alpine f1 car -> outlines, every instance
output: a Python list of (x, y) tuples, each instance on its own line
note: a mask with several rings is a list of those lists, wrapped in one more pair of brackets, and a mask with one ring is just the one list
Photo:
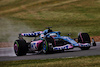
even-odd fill
[[(14, 45), (14, 49), (15, 53), (17, 56), (26, 55), (26, 53), (30, 52), (34, 52), (36, 51), (45, 53), (49, 53), (55, 51), (62, 51), (72, 49), (75, 47), (78, 47), (82, 50), (87, 50), (91, 47), (91, 43), (89, 35), (86, 33), (79, 33), (78, 36), (78, 42), (77, 42), (73, 39), (69, 38), (71, 37), (66, 36), (62, 36), (59, 34), (62, 34), (58, 31), (52, 31), (50, 28), (52, 27), (48, 27), (47, 29), (43, 31), (39, 31), (30, 33), (23, 33), (19, 34), (18, 40), (15, 40)], [(28, 42), (27, 42), (22, 38), (25, 37), (34, 37), (34, 39), (32, 41)]]

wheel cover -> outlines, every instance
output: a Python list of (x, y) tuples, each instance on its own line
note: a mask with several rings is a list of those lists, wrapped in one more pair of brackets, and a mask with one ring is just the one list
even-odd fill
[(43, 52), (46, 53), (46, 46), (47, 45), (43, 44)]
[(18, 55), (18, 54), (19, 50), (18, 52), (19, 45), (17, 41), (15, 41), (14, 48), (15, 54)]
[(14, 50), (17, 55), (18, 53), (18, 47), (16, 43), (14, 46)]
[(43, 52), (46, 53), (48, 49), (48, 45), (46, 39), (43, 44)]

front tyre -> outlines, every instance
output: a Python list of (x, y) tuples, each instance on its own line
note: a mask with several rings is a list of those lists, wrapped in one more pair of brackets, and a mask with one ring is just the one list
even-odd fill
[[(90, 43), (91, 43), (89, 34), (87, 33), (79, 33), (78, 38), (78, 43), (83, 43), (80, 45), (80, 49), (83, 50), (89, 50), (91, 44)], [(89, 44), (86, 45), (85, 43), (89, 43)], [(83, 45), (82, 46), (82, 44), (83, 44)], [(87, 45), (88, 45), (88, 46), (87, 47)]]
[(53, 51), (53, 47), (52, 43), (45, 41), (43, 44), (43, 53), (52, 53)]
[(14, 50), (16, 55), (19, 56), (26, 55), (28, 48), (25, 40), (16, 40), (14, 43)]
[(81, 50), (89, 50), (90, 47), (80, 47)]
[(43, 53), (52, 53), (53, 51), (54, 39), (51, 37), (47, 38), (49, 37), (46, 37), (43, 43)]

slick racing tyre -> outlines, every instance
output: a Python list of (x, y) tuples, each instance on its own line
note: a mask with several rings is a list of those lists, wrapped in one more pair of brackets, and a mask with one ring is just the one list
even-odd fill
[[(89, 33), (79, 33), (78, 38), (78, 43), (91, 43), (90, 38), (91, 37), (87, 34)], [(85, 46), (87, 47), (80, 47), (82, 51), (83, 50), (87, 50), (91, 47), (89, 46)]]
[(83, 50), (89, 50), (90, 47), (80, 47), (82, 51)]
[(26, 55), (28, 48), (28, 47), (25, 40), (16, 40), (14, 43), (14, 50), (16, 55), (19, 56)]
[(51, 37), (47, 37), (44, 39), (43, 48), (43, 53), (53, 53), (53, 51), (54, 39)]
[(78, 43), (91, 43), (90, 38), (91, 37), (87, 34), (89, 33), (80, 33), (78, 36)]

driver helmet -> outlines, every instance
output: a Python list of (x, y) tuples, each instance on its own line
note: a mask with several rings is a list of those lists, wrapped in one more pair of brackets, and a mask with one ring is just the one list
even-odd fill
[(58, 35), (55, 33), (51, 33), (50, 36), (56, 37)]

